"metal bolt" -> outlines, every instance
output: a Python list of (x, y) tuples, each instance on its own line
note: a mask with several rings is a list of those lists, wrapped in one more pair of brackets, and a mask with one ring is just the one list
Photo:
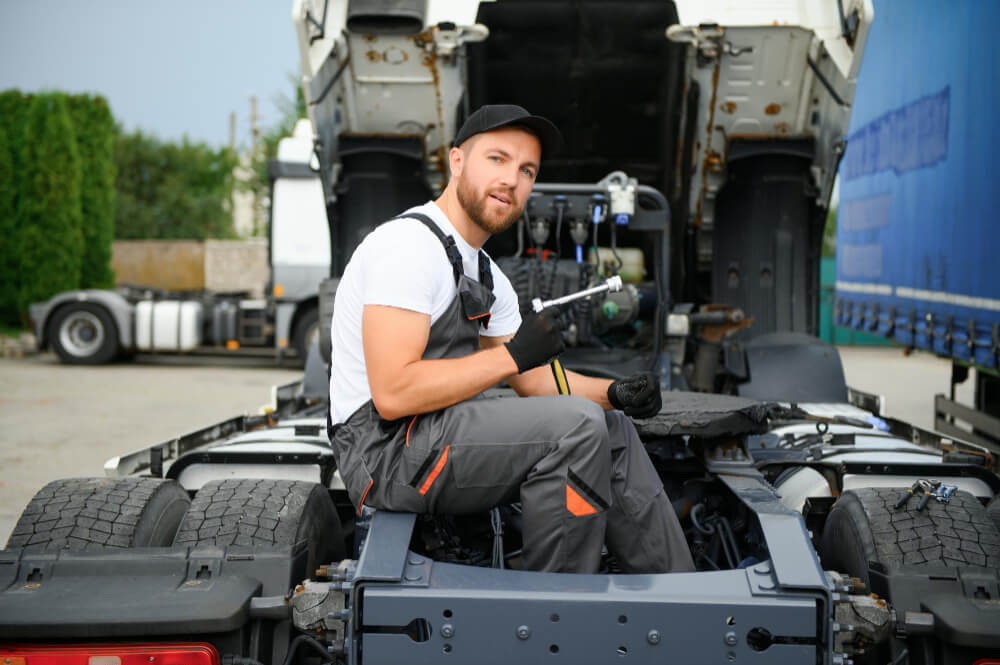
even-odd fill
[(735, 632), (730, 631), (725, 634), (724, 640), (726, 645), (731, 646), (736, 646), (738, 642), (737, 636)]
[(404, 579), (413, 582), (418, 581), (422, 579), (422, 575), (415, 573), (412, 573), (404, 575)]
[(445, 638), (450, 638), (454, 636), (455, 630), (452, 624), (444, 624), (441, 628), (441, 635)]
[(518, 638), (522, 640), (526, 640), (530, 637), (531, 633), (530, 629), (527, 625), (522, 625), (517, 628), (516, 633)]
[(421, 556), (414, 555), (409, 558), (408, 562), (412, 565), (421, 565), (424, 563), (424, 559)]
[(660, 632), (654, 629), (649, 631), (647, 635), (647, 640), (650, 644), (655, 645), (659, 643), (661, 639)]

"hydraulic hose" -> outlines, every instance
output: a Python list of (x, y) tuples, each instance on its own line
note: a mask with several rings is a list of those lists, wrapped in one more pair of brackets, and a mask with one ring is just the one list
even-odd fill
[(327, 649), (327, 648), (318, 641), (310, 636), (302, 634), (296, 637), (289, 646), (289, 650), (282, 664), (283, 665), (291, 665), (295, 655), (301, 645), (306, 644), (320, 655), (324, 662), (332, 662), (335, 658)]

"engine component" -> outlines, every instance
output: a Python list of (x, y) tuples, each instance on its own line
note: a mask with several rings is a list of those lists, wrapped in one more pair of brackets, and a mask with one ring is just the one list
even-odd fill
[(640, 248), (615, 248), (600, 246), (595, 251), (592, 247), (588, 255), (588, 261), (604, 268), (614, 268), (613, 272), (620, 275), (625, 283), (636, 283), (641, 282), (645, 274), (645, 254)]
[(886, 602), (872, 594), (850, 593), (855, 590), (864, 590), (865, 586), (860, 580), (835, 572), (827, 571), (837, 590), (845, 593), (837, 593), (834, 597), (834, 651), (849, 656), (863, 655), (871, 647), (888, 639), (893, 625), (891, 612)]
[(606, 185), (610, 200), (610, 213), (614, 220), (616, 225), (627, 225), (635, 213), (636, 203), (636, 192), (638, 184), (637, 178), (629, 178), (623, 171), (615, 171), (604, 178), (600, 184)]
[[(350, 611), (347, 607), (347, 597), (340, 584), (310, 580), (306, 580), (296, 587), (290, 601), (293, 625), (299, 630), (313, 634), (322, 631), (326, 640), (335, 643), (342, 643), (345, 624), (350, 618)], [(345, 579), (349, 572), (348, 565), (354, 561), (341, 561), (333, 574), (333, 578)]]
[(638, 290), (633, 284), (625, 284), (621, 291), (607, 293), (597, 306), (592, 308), (592, 316), (595, 330), (599, 335), (610, 329), (626, 325), (634, 321), (638, 318), (640, 302)]
[(529, 311), (532, 298), (540, 297), (544, 300), (567, 294), (577, 289), (579, 281), (579, 267), (574, 261), (566, 260), (555, 261), (551, 258), (544, 260), (537, 260), (533, 257), (501, 257), (495, 261), (510, 281), (518, 297), (519, 308), (522, 313)]
[(575, 219), (570, 222), (570, 235), (576, 246), (576, 261), (579, 265), (583, 263), (583, 246), (587, 243), (589, 232), (589, 225), (586, 219)]
[(535, 244), (540, 247), (546, 243), (550, 234), (550, 223), (547, 219), (541, 218), (536, 218), (531, 221), (530, 226), (530, 230), (532, 238)]
[(591, 220), (594, 225), (599, 224), (605, 221), (608, 215), (608, 205), (606, 197), (600, 194), (594, 194), (591, 198), (591, 202), (589, 207)]

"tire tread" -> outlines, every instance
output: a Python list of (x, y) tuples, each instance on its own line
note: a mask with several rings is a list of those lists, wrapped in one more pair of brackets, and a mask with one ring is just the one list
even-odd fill
[(962, 490), (956, 491), (949, 502), (941, 503), (932, 499), (922, 511), (917, 511), (918, 497), (913, 497), (900, 509), (893, 508), (905, 490), (899, 488), (863, 488), (848, 491), (859, 500), (867, 517), (878, 560), (890, 568), (905, 565), (937, 564), (950, 567), (977, 566), (1000, 568), (1000, 533), (983, 506), (976, 497)]
[(175, 545), (212, 545), (275, 546), (292, 545), (303, 513), (302, 509), (316, 485), (308, 482), (284, 480), (228, 479), (209, 482), (199, 490), (181, 523), (175, 539)]
[(154, 495), (170, 482), (158, 478), (130, 477), (126, 478), (82, 478), (62, 479), (50, 482), (37, 492), (21, 514), (8, 540), (7, 548), (20, 547), (35, 551), (68, 550), (88, 550), (132, 547), (144, 512)]

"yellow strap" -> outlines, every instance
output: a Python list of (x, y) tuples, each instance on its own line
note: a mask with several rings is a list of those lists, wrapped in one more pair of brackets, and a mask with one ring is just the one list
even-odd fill
[(561, 363), (558, 359), (554, 359), (550, 364), (559, 395), (569, 395), (570, 393), (569, 383), (564, 369)]

